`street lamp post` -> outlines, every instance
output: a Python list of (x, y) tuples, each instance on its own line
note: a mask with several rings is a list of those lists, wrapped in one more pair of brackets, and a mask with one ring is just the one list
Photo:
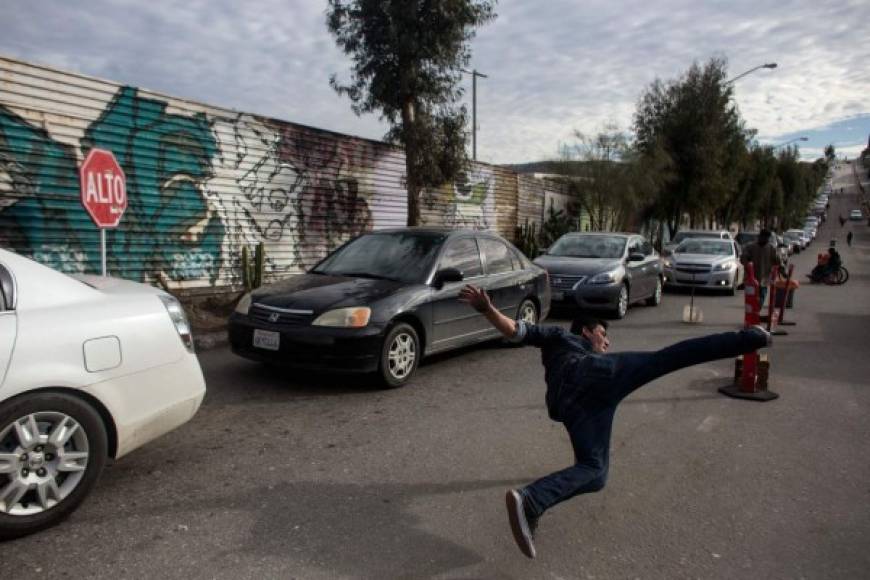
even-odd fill
[(745, 76), (750, 74), (755, 71), (764, 68), (769, 69), (773, 69), (777, 68), (777, 63), (765, 63), (767, 64), (760, 65), (750, 69), (725, 82), (725, 85), (731, 84), (737, 80)]
[(475, 69), (470, 71), (466, 69), (461, 69), (461, 71), (472, 75), (472, 97), (473, 105), (472, 112), (473, 120), (472, 118), (473, 130), (473, 160), (477, 161), (476, 152), (476, 134), (477, 130), (476, 115), (476, 93), (477, 77), (488, 78), (488, 76), (479, 72)]

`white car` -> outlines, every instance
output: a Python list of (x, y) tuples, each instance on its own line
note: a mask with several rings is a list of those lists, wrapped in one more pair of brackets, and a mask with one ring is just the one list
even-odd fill
[(14, 538), (51, 526), (74, 510), (92, 488), (109, 458), (118, 458), (191, 419), (199, 407), (206, 389), (184, 310), (175, 298), (153, 287), (119, 279), (94, 276), (71, 277), (0, 248), (0, 539)]
[(862, 211), (859, 209), (853, 209), (850, 213), (849, 219), (852, 220), (860, 220), (863, 218)]

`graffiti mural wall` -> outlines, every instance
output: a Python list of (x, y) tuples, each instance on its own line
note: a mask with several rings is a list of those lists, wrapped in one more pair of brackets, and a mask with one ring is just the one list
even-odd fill
[[(93, 147), (111, 150), (126, 173), (129, 206), (118, 228), (107, 232), (109, 273), (144, 282), (161, 279), (180, 289), (213, 289), (238, 284), (241, 249), (261, 242), (265, 244), (267, 277), (275, 278), (309, 268), (337, 246), (364, 231), (405, 225), (404, 155), (400, 149), (385, 144), (191, 102), (1, 57), (0, 62), (0, 244), (67, 273), (96, 273), (100, 265), (99, 234), (79, 202), (78, 165)], [(517, 219), (517, 175), (501, 168), (476, 163), (455, 182), (423, 193), (422, 217), (425, 224), (495, 230), (511, 238)]]

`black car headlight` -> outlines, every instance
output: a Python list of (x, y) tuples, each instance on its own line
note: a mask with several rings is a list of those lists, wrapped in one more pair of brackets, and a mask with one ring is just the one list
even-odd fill
[(236, 313), (246, 315), (248, 314), (252, 301), (252, 297), (251, 293), (246, 293), (240, 300), (236, 306), (235, 311)]
[(371, 308), (367, 307), (352, 307), (331, 310), (324, 313), (317, 317), (312, 323), (313, 326), (317, 326), (347, 328), (362, 328), (368, 325), (371, 314)]

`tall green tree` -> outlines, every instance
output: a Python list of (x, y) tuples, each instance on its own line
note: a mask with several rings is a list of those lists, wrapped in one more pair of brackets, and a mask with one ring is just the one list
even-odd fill
[(692, 225), (708, 222), (727, 214), (728, 203), (738, 190), (740, 173), (736, 168), (746, 149), (750, 134), (745, 128), (732, 97), (732, 87), (725, 81), (727, 69), (726, 59), (714, 58), (702, 66), (695, 63), (680, 78), (666, 82), (655, 80), (640, 98), (634, 119), (637, 148), (642, 155), (666, 154), (672, 164), (671, 178), (657, 196), (654, 212), (659, 218), (667, 221), (671, 235), (675, 234), (686, 215)]
[(669, 159), (656, 150), (647, 156), (638, 156), (626, 134), (616, 125), (611, 123), (606, 125), (593, 136), (575, 130), (576, 143), (563, 148), (558, 170), (560, 174), (568, 176), (569, 189), (578, 196), (580, 206), (589, 216), (591, 228), (596, 231), (610, 231), (631, 229), (636, 226), (637, 218), (645, 214), (668, 175)]
[(730, 215), (731, 221), (736, 221), (740, 223), (742, 229), (747, 229), (754, 225), (757, 220), (765, 221), (770, 212), (772, 207), (776, 205), (776, 194), (775, 189), (778, 182), (777, 167), (777, 161), (772, 148), (753, 144), (748, 152), (741, 166), (742, 170), (732, 202), (732, 206)]
[(629, 169), (624, 160), (629, 147), (626, 136), (614, 125), (607, 125), (595, 135), (587, 135), (579, 131), (575, 131), (576, 144), (563, 150), (563, 167), (574, 168), (577, 174), (571, 178), (570, 187), (578, 197), (580, 205), (590, 218), (590, 225), (593, 231), (607, 231), (621, 228), (630, 197), (628, 189)]
[(477, 28), (495, 18), (495, 0), (328, 0), (327, 24), (338, 45), (353, 60), (352, 77), (349, 83), (343, 85), (334, 74), (329, 81), (335, 90), (351, 99), (353, 111), (358, 115), (375, 112), (390, 125), (386, 140), (404, 146), (406, 158), (406, 184), (408, 195), (408, 225), (417, 225), (419, 221), (419, 199), (422, 188), (436, 187), (455, 178), (467, 163), (466, 146), (467, 108), (458, 104), (462, 91), (460, 86), (461, 70), (470, 60), (469, 44)]

